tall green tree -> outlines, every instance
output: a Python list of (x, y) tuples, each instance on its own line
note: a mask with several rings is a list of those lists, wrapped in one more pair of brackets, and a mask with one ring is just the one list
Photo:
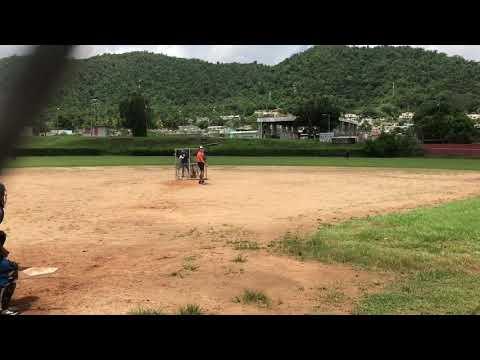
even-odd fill
[(466, 116), (465, 112), (454, 103), (448, 102), (441, 103), (436, 101), (430, 101), (420, 108), (416, 113), (413, 119), (417, 135), (422, 139), (427, 140), (437, 140), (452, 143), (470, 143), (479, 135), (472, 120)]
[(123, 101), (119, 105), (119, 113), (121, 120), (121, 126), (132, 130), (133, 137), (143, 137), (147, 136), (147, 128), (152, 127), (153, 117), (153, 113), (149, 105), (147, 100), (144, 96), (135, 93)]
[(201, 120), (197, 122), (197, 126), (201, 129), (207, 129), (207, 128), (209, 125), (209, 121), (207, 120)]
[(322, 132), (331, 131), (339, 124), (339, 119), (342, 112), (342, 109), (338, 102), (335, 98), (328, 96), (323, 96), (314, 98), (304, 103), (298, 105), (292, 109), (293, 114), (297, 116), (297, 124), (301, 126), (307, 126), (310, 135), (312, 138), (315, 130)]
[(56, 123), (58, 129), (73, 129), (74, 127), (74, 122), (71, 116), (68, 116), (60, 114), (61, 115), (58, 115)]

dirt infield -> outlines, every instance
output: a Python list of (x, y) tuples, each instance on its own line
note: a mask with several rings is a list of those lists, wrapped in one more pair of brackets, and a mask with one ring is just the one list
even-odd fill
[[(175, 313), (181, 305), (197, 303), (209, 314), (257, 314), (349, 313), (362, 295), (380, 290), (392, 277), (388, 274), (362, 271), (347, 266), (305, 262), (271, 253), (267, 245), (288, 231), (311, 232), (320, 224), (356, 217), (412, 208), (480, 194), (480, 174), (473, 172), (311, 167), (211, 167), (209, 184), (203, 187), (192, 181), (174, 181), (171, 167), (99, 167), (95, 168), (53, 168), (12, 170), (3, 178), (9, 193), (4, 229), (9, 235), (8, 246), (13, 258), (23, 266), (52, 266), (60, 268), (55, 274), (36, 278), (21, 276), (14, 303), (28, 314), (122, 314), (139, 307), (160, 309), (169, 313)], [(245, 288), (263, 291), (273, 302), (269, 308), (241, 304), (233, 301)], [(245, 262), (231, 261), (240, 254), (246, 258)]]

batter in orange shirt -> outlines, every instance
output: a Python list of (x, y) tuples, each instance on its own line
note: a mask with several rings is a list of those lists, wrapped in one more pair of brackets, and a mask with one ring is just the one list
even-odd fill
[(200, 170), (200, 177), (199, 184), (205, 184), (204, 177), (204, 170), (206, 163), (204, 150), (203, 146), (200, 146), (198, 151), (197, 152), (196, 156), (197, 164)]

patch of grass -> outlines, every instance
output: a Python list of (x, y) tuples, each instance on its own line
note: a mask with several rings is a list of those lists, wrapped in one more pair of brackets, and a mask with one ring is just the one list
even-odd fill
[(200, 306), (195, 304), (188, 304), (185, 306), (180, 308), (179, 311), (179, 315), (203, 315), (204, 313)]
[(156, 309), (151, 309), (139, 307), (139, 308), (132, 310), (127, 313), (129, 315), (167, 315), (162, 310)]
[(194, 255), (190, 256), (188, 256), (184, 258), (185, 263), (183, 264), (183, 268), (184, 270), (193, 272), (197, 270), (198, 270), (199, 266), (191, 262), (198, 258)]
[(470, 315), (480, 315), (480, 305), (478, 305), (471, 313)]
[(323, 300), (324, 302), (331, 305), (338, 305), (345, 302), (348, 298), (343, 292), (338, 290), (339, 289), (331, 289), (327, 291), (328, 292), (324, 295)]
[[(369, 167), (415, 169), (436, 169), (469, 170), (480, 171), (480, 161), (476, 159), (448, 158), (354, 158), (346, 159), (342, 157), (317, 157), (295, 156), (209, 156), (209, 166), (221, 165), (242, 166), (322, 166), (345, 167)], [(67, 167), (90, 166), (172, 166), (172, 156), (137, 156), (104, 155), (100, 156), (32, 156), (18, 157), (6, 165), (11, 168), (36, 167)]]
[(245, 263), (247, 261), (247, 257), (241, 254), (238, 254), (233, 260), (232, 258), (232, 262), (241, 263)]
[(195, 264), (187, 263), (183, 265), (183, 269), (189, 271), (193, 272), (197, 270), (198, 270), (199, 266)]
[(232, 244), (234, 249), (237, 250), (259, 250), (260, 248), (259, 244), (258, 243), (254, 241), (243, 240), (239, 240), (237, 241), (233, 241), (228, 243)]
[[(371, 217), (364, 219), (348, 221), (337, 225), (323, 226), (312, 236), (305, 239), (297, 236), (289, 235), (277, 244), (277, 249), (304, 259), (314, 259), (331, 263), (336, 262), (356, 265), (367, 269), (393, 272), (397, 280), (385, 288), (382, 293), (368, 295), (359, 301), (355, 313), (364, 314), (470, 314), (480, 310), (480, 221), (480, 198), (473, 198), (433, 207), (419, 209), (405, 213)], [(331, 300), (338, 300), (333, 293)]]
[(459, 272), (437, 271), (424, 271), (408, 277), (387, 287), (384, 292), (367, 296), (358, 305), (355, 312), (359, 314), (445, 314), (465, 315), (478, 313), (480, 306), (480, 275)]
[(328, 262), (339, 262), (359, 265), (371, 269), (376, 269), (405, 272), (411, 271), (444, 270), (480, 269), (480, 224), (477, 220), (480, 215), (480, 197), (451, 203), (435, 207), (418, 209), (405, 213), (371, 217), (365, 219), (348, 221), (334, 226), (323, 226), (312, 236), (306, 239), (292, 235), (286, 236), (278, 245), (280, 249), (290, 254), (306, 259), (316, 259)]
[(260, 291), (246, 289), (242, 295), (240, 296), (235, 297), (233, 301), (237, 303), (250, 304), (255, 304), (259, 306), (266, 307), (270, 307), (271, 305), (271, 300), (267, 295)]

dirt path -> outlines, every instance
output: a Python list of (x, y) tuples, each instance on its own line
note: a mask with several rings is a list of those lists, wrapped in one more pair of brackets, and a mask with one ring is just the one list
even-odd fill
[[(99, 167), (89, 168), (12, 169), (4, 178), (9, 194), (6, 217), (3, 228), (9, 236), (8, 244), (14, 260), (25, 266), (54, 266), (60, 268), (57, 273), (41, 278), (21, 277), (15, 299), (17, 306), (26, 309), (25, 313), (80, 314), (122, 314), (138, 307), (159, 308), (171, 313), (187, 303), (195, 303), (210, 313), (234, 314), (277, 313), (281, 314), (328, 313), (348, 313), (362, 294), (379, 290), (390, 279), (390, 275), (362, 271), (346, 266), (304, 262), (270, 253), (265, 246), (288, 231), (311, 232), (320, 223), (417, 207), (480, 194), (480, 174), (473, 172), (443, 171), (412, 171), (385, 169), (290, 167), (212, 167), (209, 172), (210, 182), (206, 187), (189, 181), (172, 182), (172, 169), (164, 167)], [(261, 290), (273, 300), (269, 309), (232, 302), (245, 288)], [(260, 250), (235, 250), (245, 244), (258, 245)], [(231, 261), (239, 254), (246, 256), (247, 262), (239, 263)]]

